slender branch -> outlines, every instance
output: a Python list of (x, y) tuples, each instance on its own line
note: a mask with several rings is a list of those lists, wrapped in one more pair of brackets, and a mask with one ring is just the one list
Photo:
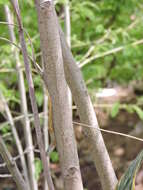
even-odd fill
[(95, 48), (95, 46), (91, 45), (91, 47), (89, 47), (89, 49), (86, 53), (81, 59), (78, 63), (78, 65), (82, 64), (82, 62), (88, 58)]
[[(28, 187), (29, 185), (29, 181), (27, 167), (26, 163), (25, 158), (23, 154), (23, 147), (22, 147), (20, 139), (15, 126), (12, 115), (9, 108), (7, 103), (4, 97), (0, 91), (0, 97), (5, 108), (5, 113), (6, 111), (7, 118), (11, 126), (11, 128), (13, 135), (15, 139), (17, 148), (20, 155), (23, 155), (23, 156), (21, 158), (21, 162), (24, 174), (25, 180), (27, 184)], [(30, 187), (29, 188), (30, 190)]]
[(0, 178), (11, 178), (14, 177), (10, 174), (0, 174)]
[[(14, 117), (13, 119), (14, 123), (16, 121), (23, 120), (24, 116), (25, 115), (19, 115), (21, 116)], [(9, 121), (7, 121), (0, 124), (0, 130), (4, 127), (6, 127), (4, 126), (10, 124)], [(30, 122), (34, 120), (33, 114), (28, 114), (28, 115)], [(42, 111), (40, 114), (39, 112), (39, 117), (44, 117), (42, 116), (44, 115)]]
[[(44, 140), (45, 147), (45, 151), (47, 151), (49, 147), (49, 139), (48, 126), (49, 128), (48, 123), (49, 118), (48, 115), (48, 110), (49, 112), (48, 107), (48, 99), (49, 99), (47, 90), (45, 84), (43, 84), (44, 101), (43, 112), (43, 120), (44, 118), (43, 126), (44, 124), (43, 128)], [(46, 179), (44, 179), (44, 190), (48, 190), (48, 185)], [(42, 60), (43, 70), (44, 68), (43, 58)], [(49, 163), (49, 157), (47, 154), (47, 159)]]
[[(29, 54), (28, 57), (32, 62), (33, 64), (34, 62), (34, 66), (36, 64), (35, 68), (36, 68), (36, 70), (40, 75), (41, 77), (43, 73), (43, 72), (37, 63), (36, 63), (35, 62), (31, 56)], [(16, 47), (21, 51), (21, 47), (17, 45), (17, 44), (6, 38), (2, 37), (0, 37), (0, 40), (2, 40), (10, 44), (11, 44)], [(7, 71), (11, 72), (14, 70), (12, 69), (8, 69), (6, 70), (5, 68), (5, 73), (6, 71), (9, 72)], [(38, 69), (37, 70), (37, 68), (38, 68)]]
[[(33, 44), (32, 42), (29, 34), (25, 28), (23, 28), (23, 30), (28, 38), (28, 40), (30, 44), (32, 51), (32, 58), (29, 54), (28, 56), (31, 60), (32, 61), (37, 72), (42, 76), (43, 71), (42, 71), (41, 67), (37, 64), (35, 55), (34, 50)], [(9, 40), (3, 37), (0, 37), (0, 39), (9, 43), (10, 43), (16, 47), (21, 51), (21, 48), (15, 43), (13, 42), (15, 42), (15, 38), (13, 34), (12, 37), (12, 38), (13, 39)], [(14, 26), (18, 28), (18, 25), (11, 22), (4, 22), (0, 21), (0, 24), (7, 25), (8, 25), (10, 29), (11, 27), (13, 28)]]
[(34, 86), (32, 78), (32, 76), (30, 68), (30, 64), (29, 62), (27, 49), (24, 36), (23, 26), (22, 24), (20, 11), (19, 7), (18, 0), (11, 0), (13, 6), (16, 14), (17, 20), (19, 27), (19, 35), (21, 46), (23, 56), (24, 60), (26, 74), (27, 82), (28, 80), (29, 91), (32, 108), (34, 115), (34, 123), (36, 131), (37, 140), (40, 151), (40, 153), (43, 165), (45, 178), (47, 179), (47, 182), (50, 190), (54, 190), (54, 187), (51, 176), (49, 164), (47, 161), (47, 159), (44, 144), (41, 129), (40, 125), (40, 121), (38, 113), (38, 109), (36, 101)]
[[(65, 40), (64, 35), (59, 25), (59, 29), (61, 40), (62, 49), (64, 64), (65, 76), (71, 90), (74, 101), (77, 106), (79, 115), (82, 122), (91, 125), (95, 126), (99, 128), (98, 122), (95, 113), (92, 103), (87, 91), (81, 72), (76, 64), (76, 63), (71, 52), (68, 47)], [(85, 133), (87, 142), (91, 148), (91, 154), (102, 184), (103, 190), (114, 190), (117, 182), (117, 179), (110, 159), (101, 133), (100, 130), (96, 130), (92, 128), (86, 128), (85, 127), (84, 132)]]
[[(101, 128), (97, 129), (96, 127), (89, 125), (85, 124), (81, 125), (83, 124), (79, 122), (77, 122), (77, 123), (73, 121), (73, 124), (77, 124), (79, 123), (81, 126), (88, 125), (84, 127), (87, 127), (91, 128), (93, 127), (97, 130), (98, 130), (109, 133), (117, 135), (116, 134), (118, 135), (118, 132), (110, 130), (106, 130)], [(127, 137), (133, 139), (140, 141), (143, 141), (143, 139), (141, 138), (135, 137), (135, 136), (122, 133), (119, 132), (119, 135)], [(104, 105), (100, 104), (102, 105), (96, 105), (93, 107), (106, 108), (112, 108), (113, 104), (107, 105), (109, 104), (102, 104)], [(13, 121), (17, 121), (22, 119), (24, 116), (23, 115), (13, 118)], [(2, 127), (3, 127), (7, 124), (11, 124), (7, 121), (0, 125), (0, 129), (2, 129)], [(39, 117), (41, 117), (45, 119), (45, 115), (44, 112), (40, 112), (42, 113), (39, 113)], [(30, 118), (31, 117), (30, 121), (33, 121), (33, 114), (29, 114)], [(73, 109), (77, 109), (75, 106)], [(47, 119), (48, 119), (48, 118), (46, 115)], [(1, 168), (1, 164), (0, 166)], [(122, 108), (122, 105), (121, 106)]]
[(8, 169), (10, 172), (16, 183), (19, 190), (26, 190), (28, 187), (23, 178), (15, 162), (12, 158), (11, 155), (7, 149), (7, 148), (2, 138), (1, 137), (0, 135), (0, 153), (4, 161), (6, 162)]
[[(65, 35), (66, 40), (69, 47), (70, 49), (71, 47), (71, 27), (70, 12), (70, 7), (69, 3), (70, 4), (69, 0), (66, 0), (64, 6), (64, 14), (65, 18), (64, 21)], [(68, 87), (67, 92), (68, 90), (68, 96), (70, 105), (70, 109), (72, 109), (72, 95), (70, 90)]]
[[(123, 45), (125, 46), (121, 46), (107, 51), (99, 54), (94, 55), (82, 62), (79, 66), (81, 68), (88, 64), (88, 63), (100, 58), (110, 55), (114, 54), (121, 51), (125, 49), (127, 45)], [(127, 44), (134, 47), (135, 46), (143, 44), (143, 39), (139, 39), (141, 40), (138, 40), (130, 44)]]
[[(49, 141), (48, 134), (49, 136), (48, 131), (48, 98), (45, 85), (43, 85), (44, 93), (44, 111), (43, 109), (44, 113), (44, 116), (43, 114), (44, 119), (44, 123), (43, 130), (44, 137), (45, 151), (47, 151), (49, 147)], [(44, 190), (48, 190), (48, 187), (46, 179), (44, 181)], [(49, 163), (49, 156), (47, 156), (47, 159)]]
[[(15, 58), (16, 64), (16, 68), (18, 76), (18, 84), (20, 93), (21, 103), (21, 109), (22, 113), (24, 116), (23, 123), (23, 127), (24, 131), (25, 141), (27, 149), (31, 149), (33, 146), (31, 131), (30, 126), (30, 122), (29, 120), (27, 107), (26, 94), (24, 82), (24, 78), (23, 73), (21, 69), (21, 63), (19, 57), (18, 52), (16, 48), (13, 48), (13, 53)], [(35, 177), (35, 173), (34, 156), (34, 152), (31, 150), (27, 156), (28, 160), (28, 167), (30, 176), (30, 180), (31, 188), (32, 190), (36, 190), (38, 189), (37, 182)], [(5, 10), (6, 18), (8, 23), (13, 23), (12, 16), (12, 15), (8, 6), (6, 5), (4, 6)], [(8, 25), (9, 30), (10, 38), (13, 43), (16, 43), (16, 38), (14, 32), (14, 26), (10, 25)], [(35, 63), (35, 60), (34, 61)]]
[(116, 135), (125, 137), (135, 140), (142, 142), (143, 142), (143, 138), (139, 138), (132, 135), (130, 135), (123, 133), (118, 132), (110, 130), (106, 130), (101, 128), (97, 128), (97, 126), (88, 125), (84, 123), (76, 122), (74, 122), (72, 123), (80, 126), (91, 128), (94, 128), (96, 130), (101, 130), (99, 131), (111, 134), (115, 134)]
[[(33, 149), (28, 149), (24, 150), (24, 151), (22, 155), (18, 154), (18, 155), (12, 158), (15, 162), (16, 161), (22, 157), (20, 156), (26, 155), (24, 154), (29, 154), (30, 151), (34, 151), (36, 153), (40, 153), (39, 149), (37, 149), (31, 148)], [(5, 167), (6, 165), (5, 161), (4, 163), (0, 163), (0, 167)]]
[(20, 46), (19, 46), (15, 43), (8, 39), (3, 37), (0, 37), (0, 40), (2, 40), (13, 45), (19, 49), (20, 50), (21, 50)]
[[(87, 59), (83, 61), (83, 59), (78, 62), (79, 63), (79, 67), (81, 68), (88, 64), (90, 62), (97, 59), (110, 55), (117, 53), (125, 49), (126, 47), (126, 46), (130, 45), (131, 46), (135, 46), (143, 44), (143, 39), (140, 39), (132, 43), (126, 44), (124, 46), (120, 46), (116, 48), (114, 48), (105, 52), (97, 54), (98, 55), (94, 55)], [(9, 40), (5, 38), (1, 37), (0, 38), (0, 39), (9, 42), (7, 43), (11, 43), (19, 49), (21, 48), (17, 45), (18, 44), (13, 43)], [(43, 72), (37, 63), (35, 64), (37, 65), (33, 65), (36, 67), (36, 71), (38, 67), (38, 73), (39, 71), (41, 76), (42, 75), (42, 71)], [(89, 52), (91, 51), (90, 48), (89, 49), (85, 55), (86, 58), (88, 54), (89, 57)], [(1, 22), (0, 20), (0, 24), (9, 24), (6, 22)], [(34, 64), (34, 60), (31, 58), (30, 58), (32, 61)], [(10, 24), (16, 26), (18, 25), (15, 24)], [(42, 55), (41, 54), (41, 52), (40, 52), (38, 56)], [(93, 45), (93, 43), (90, 44), (92, 45), (91, 48)], [(98, 41), (97, 42), (98, 44)]]
[(71, 46), (71, 28), (70, 15), (70, 11), (69, 0), (66, 0), (65, 3), (64, 7), (65, 21), (65, 34), (67, 43), (70, 48)]
[[(96, 130), (101, 130), (99, 131), (111, 134), (125, 137), (131, 139), (138, 141), (143, 142), (143, 139), (141, 138), (135, 137), (137, 136), (130, 135), (123, 133), (118, 132), (110, 130), (106, 130), (101, 128), (97, 129), (97, 127), (85, 124), (86, 123), (82, 123), (74, 121), (73, 124), (76, 125), (82, 126), (83, 127), (94, 128)], [(15, 157), (14, 156), (13, 160), (16, 161), (21, 157), (21, 155), (19, 155)], [(4, 163), (0, 163), (0, 168), (3, 167), (7, 166), (6, 165), (5, 161)], [(23, 153), (26, 154), (30, 152), (31, 150), (26, 149)], [(34, 150), (34, 152), (39, 153), (41, 152), (37, 149), (34, 149), (32, 151)], [(75, 127), (77, 126), (73, 126)]]

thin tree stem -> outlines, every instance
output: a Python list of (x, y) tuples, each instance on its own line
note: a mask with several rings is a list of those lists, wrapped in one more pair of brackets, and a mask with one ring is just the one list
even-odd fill
[[(47, 91), (44, 83), (43, 85), (44, 99), (44, 103), (43, 114), (44, 122), (43, 126), (44, 124), (43, 128), (44, 140), (45, 147), (45, 151), (47, 151), (49, 147), (49, 140), (48, 136), (49, 138), (48, 129), (48, 118), (49, 120), (48, 115), (48, 98)], [(44, 181), (44, 190), (48, 190), (47, 180), (45, 178)], [(49, 163), (49, 156), (47, 156), (47, 159)]]
[(71, 28), (70, 13), (70, 9), (69, 0), (66, 0), (65, 5), (64, 3), (64, 8), (65, 20), (64, 18), (65, 24), (65, 35), (68, 46), (71, 47)]
[(21, 156), (20, 158), (23, 170), (24, 176), (28, 189), (30, 190), (30, 186), (29, 182), (28, 173), (26, 162), (23, 152), (23, 148), (18, 134), (14, 123), (13, 118), (7, 103), (2, 93), (0, 91), (0, 97), (4, 106), (7, 118), (10, 124), (12, 132), (13, 135), (16, 143), (17, 149), (19, 153)]
[[(17, 49), (14, 46), (13, 50), (14, 58), (15, 56), (17, 75), (18, 73), (18, 82), (20, 94), (21, 102), (21, 111), (24, 116), (23, 122), (23, 126), (25, 138), (25, 141), (27, 149), (31, 149), (31, 151), (27, 154), (28, 162), (28, 166), (30, 177), (31, 190), (36, 190), (38, 189), (37, 182), (35, 176), (35, 172), (34, 158), (33, 145), (31, 131), (30, 127), (30, 123), (28, 115), (27, 105), (25, 88), (24, 81), (23, 72), (21, 68), (22, 65), (21, 64), (18, 53)], [(13, 23), (12, 15), (8, 6), (6, 4), (5, 6), (5, 10), (6, 18), (8, 23)], [(14, 26), (10, 25), (8, 25), (9, 30), (10, 38), (12, 42), (16, 43), (16, 40), (14, 32)]]
[(8, 168), (8, 169), (12, 175), (13, 178), (16, 183), (19, 190), (26, 190), (28, 187), (23, 178), (15, 162), (11, 156), (11, 155), (7, 149), (7, 148), (1, 136), (0, 137), (0, 153), (4, 161), (5, 161)]
[(54, 190), (54, 187), (51, 176), (49, 164), (47, 161), (46, 152), (45, 153), (45, 148), (42, 135), (40, 124), (40, 121), (38, 113), (38, 109), (36, 101), (34, 86), (31, 72), (30, 68), (30, 64), (29, 62), (27, 49), (25, 41), (23, 28), (20, 11), (19, 7), (18, 0), (11, 0), (13, 6), (16, 14), (17, 20), (19, 27), (19, 35), (21, 46), (23, 56), (24, 60), (26, 74), (27, 82), (28, 80), (29, 91), (32, 108), (34, 115), (34, 123), (36, 131), (37, 140), (39, 148), (42, 161), (43, 165), (44, 173), (45, 177), (47, 180), (48, 185), (50, 190)]
[[(63, 33), (59, 25), (59, 33), (60, 31), (62, 50), (64, 63), (64, 67), (66, 79), (71, 90), (73, 98), (77, 106), (79, 115), (82, 123), (87, 123), (85, 124), (96, 126), (97, 128), (98, 129), (99, 127), (95, 112), (90, 98), (87, 91), (81, 72), (77, 65), (69, 48), (67, 44)], [(100, 130), (95, 130), (96, 129), (90, 128), (85, 128), (84, 130), (86, 137), (87, 143), (89, 143), (89, 147), (91, 147), (91, 155), (96, 167), (102, 184), (103, 190), (114, 190), (117, 182), (117, 179), (110, 159), (101, 133)]]
[[(69, 47), (70, 49), (71, 47), (71, 26), (70, 13), (70, 9), (69, 0), (66, 0), (64, 6), (64, 13), (65, 17), (64, 21), (65, 33), (66, 40)], [(68, 89), (68, 95), (69, 101), (71, 108), (69, 109), (72, 109), (72, 95), (70, 90), (68, 87), (67, 91)]]

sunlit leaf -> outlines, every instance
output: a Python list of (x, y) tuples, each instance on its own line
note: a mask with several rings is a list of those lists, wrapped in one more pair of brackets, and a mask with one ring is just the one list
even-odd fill
[(111, 111), (111, 116), (112, 118), (116, 117), (119, 112), (120, 107), (120, 103), (118, 102), (114, 104)]
[(58, 153), (55, 151), (54, 151), (50, 153), (50, 157), (53, 163), (54, 162), (58, 162), (59, 158)]
[(9, 0), (0, 0), (0, 4), (5, 4), (9, 3)]
[(133, 108), (141, 120), (143, 120), (143, 111), (139, 106), (135, 105), (133, 105)]

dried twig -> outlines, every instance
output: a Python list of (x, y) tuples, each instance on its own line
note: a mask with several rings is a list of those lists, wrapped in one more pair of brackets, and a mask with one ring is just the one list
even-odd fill
[(125, 137), (136, 140), (142, 142), (143, 142), (143, 138), (139, 138), (132, 135), (130, 135), (123, 133), (118, 132), (110, 130), (103, 129), (101, 128), (97, 128), (97, 126), (94, 126), (83, 123), (77, 122), (72, 122), (75, 124), (83, 127), (94, 128), (96, 130), (101, 130), (99, 131), (103, 132), (116, 135)]

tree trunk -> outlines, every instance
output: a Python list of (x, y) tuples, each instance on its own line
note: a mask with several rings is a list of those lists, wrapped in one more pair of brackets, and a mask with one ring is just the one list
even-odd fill
[(73, 98), (77, 106), (80, 118), (82, 123), (84, 123), (93, 126), (92, 128), (84, 128), (84, 134), (85, 132), (87, 142), (91, 148), (91, 155), (95, 165), (101, 181), (103, 190), (114, 190), (117, 182), (117, 179), (110, 159), (101, 133), (99, 129), (99, 127), (95, 112), (90, 98), (87, 91), (81, 72), (76, 63), (71, 52), (66, 43), (64, 35), (61, 29), (62, 28), (59, 28), (61, 39), (62, 53), (63, 55), (64, 67), (66, 79), (71, 90)]
[(64, 183), (65, 190), (81, 190), (83, 189), (80, 171), (76, 145), (73, 128), (72, 123), (72, 111), (70, 108), (70, 104), (68, 100), (68, 93), (67, 89), (68, 87), (66, 83), (64, 73), (62, 53), (61, 48), (60, 39), (54, 6), (52, 1), (46, 0), (43, 3), (36, 0), (36, 4), (38, 15), (41, 46), (43, 56), (44, 64), (44, 80), (48, 89), (52, 101), (53, 115), (53, 121), (55, 134), (57, 145), (61, 166)]

